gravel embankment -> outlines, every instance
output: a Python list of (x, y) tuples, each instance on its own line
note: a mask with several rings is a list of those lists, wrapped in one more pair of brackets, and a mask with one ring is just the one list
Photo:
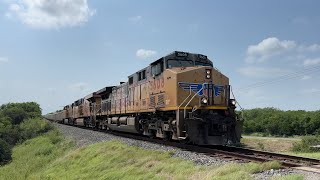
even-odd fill
[[(148, 142), (137, 140), (116, 136), (111, 134), (74, 127), (60, 124), (56, 124), (59, 130), (67, 137), (69, 137), (75, 140), (77, 147), (81, 147), (85, 146), (99, 142), (114, 140), (119, 140), (122, 142), (132, 146), (137, 146), (146, 149), (165, 151), (175, 151), (174, 157), (178, 157), (186, 160), (190, 160), (194, 162), (199, 165), (212, 165), (219, 166), (231, 162), (228, 160), (221, 159), (214, 157), (208, 156), (206, 155), (182, 150), (178, 148), (156, 144)], [(269, 178), (274, 177), (292, 174), (303, 174), (307, 180), (320, 180), (320, 174), (312, 173), (308, 172), (289, 169), (282, 169), (278, 170), (271, 170), (260, 173), (254, 174), (252, 175), (254, 179), (271, 179)]]

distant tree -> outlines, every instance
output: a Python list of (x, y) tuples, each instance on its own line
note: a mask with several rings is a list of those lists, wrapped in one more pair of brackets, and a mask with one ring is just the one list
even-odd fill
[(12, 120), (12, 124), (18, 124), (22, 122), (23, 120), (31, 118), (36, 118), (41, 117), (41, 110), (40, 105), (34, 102), (27, 102), (25, 103), (9, 103), (1, 106), (0, 109), (1, 114), (8, 117)]
[(320, 134), (320, 111), (306, 111), (302, 110), (292, 111), (284, 111), (274, 108), (258, 108), (254, 109), (246, 110), (243, 113), (245, 118), (244, 125), (244, 133), (253, 133), (257, 132), (260, 133), (273, 135), (278, 136), (305, 135)]

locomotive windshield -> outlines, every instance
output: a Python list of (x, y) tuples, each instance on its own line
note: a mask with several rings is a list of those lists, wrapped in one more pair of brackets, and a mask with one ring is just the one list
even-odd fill
[(202, 61), (195, 61), (195, 63), (194, 65), (194, 61), (190, 60), (183, 60), (173, 59), (169, 59), (167, 62), (167, 68), (180, 67), (184, 67), (201, 66), (208, 66), (212, 67), (212, 64), (210, 62)]
[(208, 66), (213, 67), (211, 66), (213, 65), (208, 62), (195, 61), (195, 66)]
[(169, 59), (167, 62), (167, 68), (180, 67), (189, 67), (194, 66), (194, 62), (191, 60), (181, 60), (173, 59)]

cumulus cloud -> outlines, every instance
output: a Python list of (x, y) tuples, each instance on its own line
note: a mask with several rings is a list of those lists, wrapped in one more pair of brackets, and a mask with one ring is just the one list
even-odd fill
[(314, 45), (307, 46), (303, 46), (303, 45), (299, 47), (299, 51), (305, 52), (309, 52), (307, 51), (312, 52), (320, 52), (320, 45), (318, 44), (312, 44)]
[(0, 63), (7, 63), (9, 60), (7, 57), (0, 57)]
[(306, 66), (312, 66), (320, 64), (320, 58), (317, 58), (313, 59), (308, 59), (304, 60), (303, 65)]
[(259, 78), (264, 78), (275, 77), (283, 75), (290, 72), (290, 71), (278, 68), (275, 68), (259, 67), (250, 66), (248, 67), (239, 68), (238, 71), (241, 74), (248, 77)]
[(142, 20), (142, 16), (138, 15), (138, 16), (129, 17), (128, 19), (130, 22), (135, 24), (141, 21)]
[(261, 42), (255, 45), (250, 45), (247, 49), (247, 53), (246, 62), (250, 63), (257, 62), (262, 62), (274, 56), (282, 53), (283, 52), (294, 49), (297, 45), (294, 41), (286, 40), (281, 41), (277, 38), (275, 37), (271, 37), (261, 41)]
[(16, 17), (22, 21), (23, 23), (32, 27), (50, 29), (52, 28), (57, 29), (64, 27), (71, 27), (81, 25), (85, 23), (89, 20), (89, 17), (94, 15), (95, 10), (89, 8), (87, 0), (15, 0), (10, 3), (8, 12), (6, 14), (7, 17)]
[(137, 49), (136, 55), (137, 57), (143, 59), (151, 57), (157, 54), (157, 52), (153, 50), (139, 49), (138, 51)]

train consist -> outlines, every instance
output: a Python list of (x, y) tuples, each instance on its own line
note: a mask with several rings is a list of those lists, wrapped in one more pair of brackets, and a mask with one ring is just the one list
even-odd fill
[(61, 123), (117, 131), (141, 134), (152, 137), (161, 138), (167, 140), (176, 140), (201, 145), (229, 145), (238, 144), (240, 141), (243, 122), (238, 116), (235, 111), (236, 103), (235, 99), (230, 99), (230, 90), (229, 79), (214, 67), (212, 62), (205, 55), (176, 51), (153, 62), (148, 66), (136, 72), (128, 77), (128, 82), (122, 82), (117, 86), (108, 86), (90, 94), (66, 106), (61, 110), (45, 115), (46, 119)]

